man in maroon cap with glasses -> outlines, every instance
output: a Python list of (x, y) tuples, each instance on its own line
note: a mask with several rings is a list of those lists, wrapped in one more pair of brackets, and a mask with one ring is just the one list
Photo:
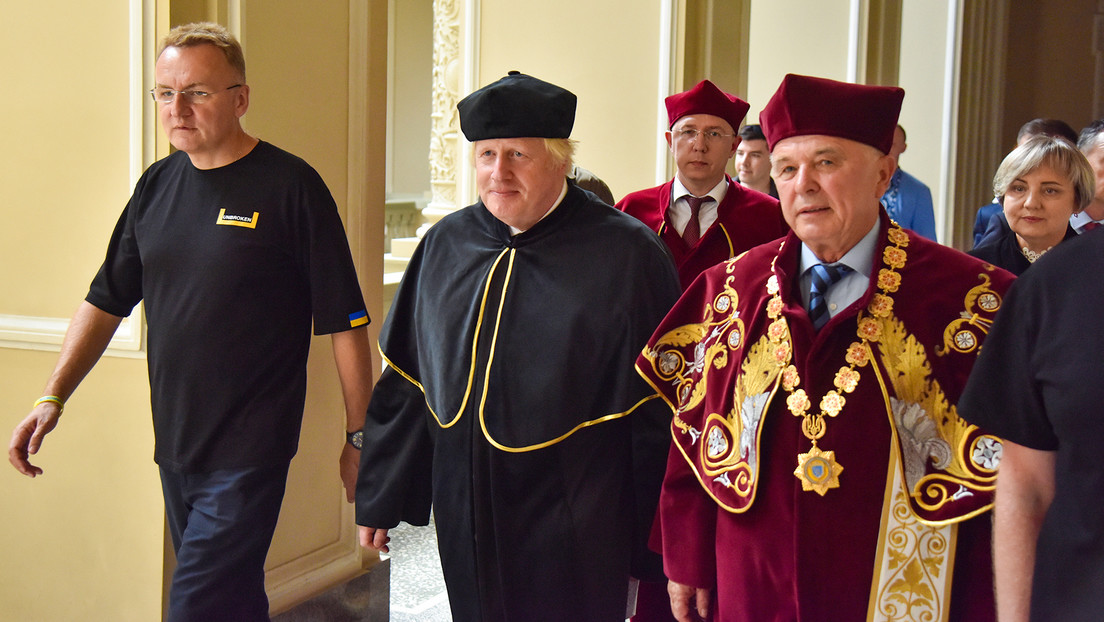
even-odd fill
[(712, 614), (714, 620), (992, 620), (993, 610), (988, 519), (1001, 441), (959, 418), (955, 405), (992, 319), (1013, 277), (1007, 273), (892, 224), (879, 202), (895, 167), (889, 153), (904, 92), (900, 88), (865, 86), (789, 74), (760, 116), (784, 215), (793, 232), (706, 271), (681, 298), (650, 340), (636, 366), (674, 410), (672, 447), (660, 502), (663, 555), (674, 614), (682, 621)]
[(740, 185), (725, 173), (725, 168), (741, 141), (736, 131), (750, 106), (737, 97), (723, 92), (710, 81), (704, 80), (691, 89), (666, 98), (669, 126), (665, 138), (677, 165), (677, 173), (673, 179), (657, 187), (630, 193), (615, 206), (636, 217), (658, 233), (671, 251), (679, 271), (680, 280), (684, 289), (704, 270), (759, 244), (782, 237), (787, 229), (775, 199)]

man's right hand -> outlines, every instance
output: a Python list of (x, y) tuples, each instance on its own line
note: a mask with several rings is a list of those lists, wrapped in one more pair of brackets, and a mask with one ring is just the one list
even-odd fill
[[(54, 371), (45, 387), (44, 394), (51, 398), (60, 397), (62, 402), (70, 397), (77, 386), (97, 362), (109, 344), (123, 318), (106, 312), (86, 301), (82, 301), (70, 322)], [(37, 453), (45, 435), (54, 429), (61, 414), (62, 405), (51, 401), (41, 401), (14, 430), (9, 447), (9, 460), (18, 471), (30, 477), (34, 477), (42, 473), (42, 469), (29, 463), (29, 456)]]
[(696, 588), (670, 581), (668, 581), (668, 590), (671, 602), (672, 613), (678, 622), (695, 622), (699, 620), (709, 620), (709, 609), (711, 597), (711, 590), (706, 588)]
[(391, 540), (388, 536), (388, 529), (380, 529), (362, 526), (358, 526), (358, 531), (360, 546), (384, 553), (390, 552), (387, 543)]
[(54, 402), (43, 402), (34, 408), (31, 412), (14, 430), (9, 446), (9, 461), (19, 472), (32, 478), (42, 473), (42, 469), (29, 463), (29, 456), (37, 453), (40, 447), (44, 436), (55, 428), (61, 413), (61, 408)]

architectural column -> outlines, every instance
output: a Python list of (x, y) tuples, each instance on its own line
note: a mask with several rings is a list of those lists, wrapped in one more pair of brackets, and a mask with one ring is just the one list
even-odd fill
[(465, 51), (465, 44), (471, 49), (471, 44), (463, 34), (462, 27), (466, 14), (471, 14), (478, 4), (476, 0), (433, 0), (433, 53), (430, 152), (430, 176), (431, 198), (429, 204), (421, 210), (421, 222), (415, 237), (391, 239), (390, 252), (385, 254), (384, 295), (384, 307), (387, 311), (408, 262), (421, 238), (429, 228), (443, 217), (467, 204), (463, 189), (467, 168), (464, 164), (456, 105), (467, 87), (465, 59), (470, 59), (474, 53)]
[(1008, 0), (978, 0), (960, 3), (961, 25), (957, 34), (960, 47), (959, 74), (955, 125), (957, 137), (954, 154), (952, 187), (949, 196), (953, 197), (954, 237), (948, 242), (957, 248), (968, 249), (972, 244), (972, 230), (976, 207), (991, 199), (992, 162), (1000, 161), (1002, 153), (1000, 131), (1002, 124), (1005, 63), (1007, 40)]
[[(387, 18), (387, 0), (351, 0), (317, 3), (275, 2), (268, 0), (237, 0), (227, 3), (226, 23), (236, 26), (247, 58), (253, 105), (244, 119), (245, 129), (307, 160), (327, 184), (342, 216), (373, 323), (368, 330), (373, 336), (382, 322), (376, 303), (381, 297), (384, 203)], [(358, 546), (353, 508), (347, 501), (335, 466), (345, 436), (344, 407), (329, 337), (314, 337), (307, 365), (307, 391), (298, 451), (289, 471), (284, 503), (266, 562), (266, 586), (272, 613), (281, 612), (364, 573), (379, 557)], [(310, 88), (287, 89), (288, 77), (310, 75)], [(219, 4), (207, 1), (205, 9)]]
[(419, 238), (426, 228), (444, 216), (458, 208), (462, 202), (458, 198), (459, 176), (459, 123), (456, 105), (460, 98), (461, 63), (460, 32), (461, 0), (434, 0), (433, 98), (431, 138), (430, 146), (431, 200), (422, 215), (427, 221), (419, 231)]
[(874, 85), (895, 86), (899, 84), (901, 50), (901, 40), (902, 0), (870, 0), (867, 17), (867, 45), (864, 51), (865, 59), (865, 70), (862, 83)]
[(472, 56), (464, 53), (464, 39), (461, 26), (464, 22), (465, 8), (470, 11), (473, 0), (433, 0), (433, 60), (430, 153), (430, 175), (431, 197), (429, 204), (421, 210), (420, 223), (415, 237), (391, 239), (390, 252), (385, 254), (384, 295), (384, 307), (387, 311), (410, 258), (426, 231), (441, 218), (465, 205), (467, 200), (462, 194), (466, 170), (461, 150), (460, 130), (456, 106), (465, 88), (465, 64), (463, 59)]
[(461, 42), (461, 17), (464, 0), (434, 0), (432, 101), (430, 150), (431, 200), (422, 211), (422, 223), (417, 232), (417, 237), (393, 239), (388, 265), (388, 273), (401, 272), (425, 231), (443, 217), (463, 206), (459, 191), (461, 178), (460, 133), (456, 105), (460, 98), (463, 72)]

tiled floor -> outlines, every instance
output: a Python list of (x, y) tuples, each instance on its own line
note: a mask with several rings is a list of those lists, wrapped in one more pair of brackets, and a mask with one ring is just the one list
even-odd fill
[(410, 526), (404, 523), (388, 532), (392, 540), (389, 545), (391, 565), (390, 600), (390, 622), (452, 622), (438, 554), (435, 528), (431, 519), (430, 525), (423, 527)]

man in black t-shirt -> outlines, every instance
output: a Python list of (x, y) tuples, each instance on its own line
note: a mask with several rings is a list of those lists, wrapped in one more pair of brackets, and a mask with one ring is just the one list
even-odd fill
[[(241, 46), (222, 26), (204, 23), (176, 27), (164, 40), (156, 63), (154, 96), (164, 130), (177, 152), (149, 167), (140, 180), (113, 233), (105, 261), (73, 319), (56, 368), (30, 414), (14, 431), (8, 457), (17, 470), (33, 478), (43, 471), (28, 460), (59, 420), (64, 404), (101, 355), (124, 316), (143, 300), (148, 320), (148, 353), (155, 446), (177, 563), (169, 597), (169, 620), (268, 620), (263, 568), (284, 493), (289, 463), (297, 447), (306, 391), (306, 363), (311, 333), (331, 334), (346, 407), (346, 431), (361, 431), (371, 388), (371, 363), (365, 307), (335, 202), (318, 174), (302, 160), (247, 134), (239, 123), (250, 103)], [(340, 473), (350, 502), (354, 494), (360, 439), (351, 433), (341, 456)]]
[(1008, 294), (986, 340), (960, 402), (961, 416), (1001, 437), (1002, 445), (993, 519), (993, 561), (997, 610), (1000, 620), (1071, 621), (1099, 620), (1104, 602), (1104, 552), (1098, 543), (1104, 540), (1104, 473), (1100, 459), (1100, 440), (1104, 434), (1104, 417), (1100, 417), (1104, 386), (1095, 379), (1104, 345), (1104, 330), (1090, 315), (1104, 304), (1104, 231), (1091, 231), (1058, 244), (1019, 278)]

